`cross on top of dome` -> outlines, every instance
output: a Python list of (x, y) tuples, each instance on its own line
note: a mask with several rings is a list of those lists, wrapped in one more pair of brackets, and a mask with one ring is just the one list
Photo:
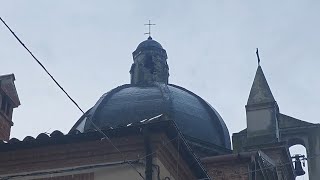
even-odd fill
[(152, 39), (151, 36), (151, 26), (153, 25), (157, 25), (155, 24), (151, 24), (151, 22), (149, 19), (149, 23), (143, 25), (148, 26), (148, 32), (147, 33), (143, 33), (149, 35), (148, 40), (149, 38)]

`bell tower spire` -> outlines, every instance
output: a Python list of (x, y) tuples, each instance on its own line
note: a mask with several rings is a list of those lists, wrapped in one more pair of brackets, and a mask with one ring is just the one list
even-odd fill
[(272, 93), (270, 88), (268, 84), (262, 69), (260, 65), (258, 65), (254, 79), (250, 92), (249, 97), (247, 103), (247, 105), (252, 105), (256, 104), (269, 103), (275, 102), (275, 100)]
[(252, 86), (250, 92), (246, 107), (247, 125), (247, 138), (251, 140), (249, 142), (253, 145), (263, 143), (279, 142), (279, 132), (278, 121), (279, 109), (274, 97), (268, 84), (262, 69), (260, 65), (260, 60), (259, 55), (257, 49), (258, 65)]

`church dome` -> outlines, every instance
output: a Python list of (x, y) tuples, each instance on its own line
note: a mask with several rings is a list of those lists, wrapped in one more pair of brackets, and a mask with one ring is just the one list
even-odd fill
[(154, 40), (153, 40), (151, 36), (149, 36), (148, 39), (142, 42), (138, 45), (137, 50), (139, 49), (150, 48), (156, 48), (163, 49), (163, 48), (160, 43)]
[(193, 93), (181, 87), (171, 84), (158, 84), (151, 86), (138, 86), (127, 84), (116, 88), (103, 95), (95, 105), (84, 115), (83, 115), (73, 128), (83, 132), (94, 129), (91, 123), (85, 120), (89, 117), (99, 128), (113, 127), (111, 128), (124, 127), (130, 124), (134, 124), (146, 119), (161, 115), (166, 119), (170, 119), (174, 121), (183, 134), (188, 138), (196, 139), (225, 148), (230, 149), (230, 142), (228, 130), (223, 120), (217, 111), (201, 98)]
[(155, 120), (173, 120), (186, 139), (198, 148), (205, 149), (208, 147), (215, 147), (222, 150), (231, 149), (230, 136), (227, 128), (219, 113), (204, 100), (192, 92), (186, 89), (176, 85), (168, 83), (169, 71), (166, 52), (158, 42), (149, 37), (148, 39), (140, 43), (137, 48), (133, 53), (133, 63), (130, 70), (131, 78), (131, 83), (120, 86), (104, 94), (93, 107), (84, 114), (76, 123), (71, 130), (77, 130), (84, 132), (94, 130), (92, 122), (101, 129), (110, 127), (115, 128), (141, 123), (148, 119), (156, 117), (161, 117)]

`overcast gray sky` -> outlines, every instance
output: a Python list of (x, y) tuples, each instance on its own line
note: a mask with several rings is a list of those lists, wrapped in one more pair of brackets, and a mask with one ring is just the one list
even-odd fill
[[(184, 87), (199, 95), (207, 101), (218, 111), (225, 121), (231, 134), (246, 128), (245, 106), (257, 66), (255, 48), (259, 48), (262, 67), (282, 113), (310, 122), (319, 123), (318, 115), (320, 100), (319, 69), (320, 63), (318, 59), (320, 36), (319, 11), (320, 1), (297, 1), (293, 0), (281, 1), (215, 1), (163, 0), (159, 1), (149, 0), (134, 1), (130, 0), (107, 1), (61, 0), (50, 1), (36, 0), (26, 1), (1, 1), (0, 14), (20, 37), (85, 111), (92, 107), (101, 95), (119, 85), (129, 82), (129, 69), (132, 62), (132, 53), (140, 42), (148, 38), (143, 34), (148, 28), (142, 25), (150, 19), (158, 25), (152, 28), (153, 38), (162, 44), (167, 51), (170, 70), (170, 82)], [(14, 73), (16, 77), (16, 85), (22, 105), (14, 111), (12, 137), (22, 138), (28, 135), (35, 136), (39, 133), (58, 129), (66, 133), (81, 115), (80, 111), (73, 105), (18, 43), (1, 23), (0, 28), (0, 57), (1, 65), (0, 74)]]

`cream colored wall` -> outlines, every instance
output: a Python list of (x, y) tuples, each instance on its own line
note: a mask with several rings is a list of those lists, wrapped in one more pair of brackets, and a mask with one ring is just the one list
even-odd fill
[[(94, 171), (94, 179), (97, 180), (141, 180), (141, 178), (137, 172), (129, 165), (125, 164), (127, 165), (121, 165), (109, 167), (98, 169)], [(160, 169), (160, 180), (166, 179), (164, 178), (169, 176), (170, 180), (175, 180), (168, 170), (158, 158), (154, 158), (153, 160), (153, 164), (158, 165)], [(145, 176), (145, 167), (144, 163), (142, 164), (133, 164), (134, 167), (141, 173), (144, 178)], [(155, 166), (153, 168), (153, 180), (157, 180), (157, 170)]]
[[(126, 164), (124, 165), (114, 166), (96, 170), (94, 173), (94, 179), (97, 180), (137, 180), (141, 180), (141, 178), (137, 172), (128, 164)], [(140, 164), (142, 165), (133, 164), (133, 165), (136, 169), (138, 171), (143, 175), (141, 176), (145, 176), (145, 170), (144, 165)]]
[[(19, 180), (29, 180), (45, 178), (53, 178), (79, 174), (88, 173), (93, 173), (94, 175), (94, 180), (140, 180), (142, 179), (136, 171), (128, 164), (123, 164), (119, 165), (112, 165), (107, 167), (90, 169), (77, 171), (73, 171), (64, 173), (51, 174), (49, 175), (31, 176), (20, 178), (14, 178), (12, 179)], [(153, 164), (159, 166), (160, 170), (160, 180), (164, 180), (167, 176), (171, 179), (169, 180), (176, 180), (164, 165), (158, 158), (154, 158), (153, 160)], [(140, 172), (143, 177), (145, 177), (145, 164), (142, 160), (141, 163), (137, 164), (136, 163), (132, 164), (136, 169), (136, 170)], [(158, 180), (157, 173), (158, 175), (158, 171), (156, 167), (156, 166), (153, 166), (153, 178), (154, 180)]]

